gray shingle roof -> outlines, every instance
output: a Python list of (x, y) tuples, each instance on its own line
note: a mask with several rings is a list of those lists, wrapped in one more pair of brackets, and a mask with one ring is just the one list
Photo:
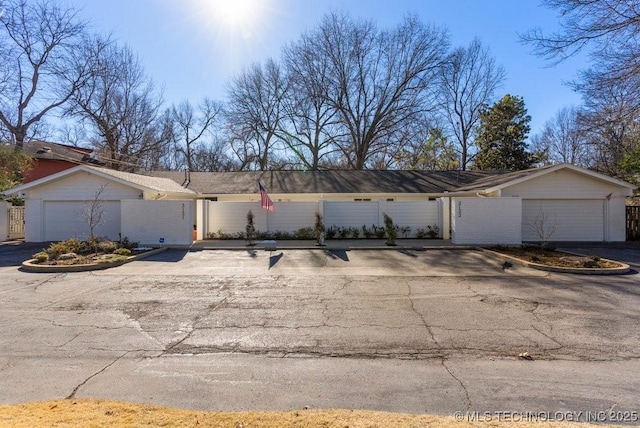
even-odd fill
[(175, 181), (164, 177), (156, 177), (124, 172), (105, 168), (88, 167), (86, 168), (91, 168), (102, 174), (108, 175), (118, 179), (127, 181), (153, 191), (163, 192), (178, 193), (193, 194), (193, 191), (185, 188)]
[(505, 173), (496, 175), (494, 174), (465, 185), (459, 187), (456, 191), (477, 191), (492, 188), (527, 176), (533, 173), (537, 173), (547, 169), (557, 167), (557, 165), (549, 165), (525, 170), (506, 172)]
[(240, 172), (190, 172), (190, 182), (185, 183), (185, 172), (156, 171), (149, 173), (155, 177), (168, 178), (194, 191), (205, 194), (249, 194), (258, 192), (258, 180), (262, 183), (269, 193), (285, 194), (298, 193), (409, 193), (441, 193), (445, 191), (455, 191), (458, 187), (470, 184), (479, 180), (501, 173), (493, 171), (411, 171), (367, 170), (362, 171), (350, 170), (325, 170), (321, 171), (262, 171)]

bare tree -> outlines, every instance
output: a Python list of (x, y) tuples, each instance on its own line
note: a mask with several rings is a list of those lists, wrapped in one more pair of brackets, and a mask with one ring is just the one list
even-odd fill
[(495, 92), (502, 84), (505, 78), (505, 72), (502, 66), (498, 65), (488, 50), (478, 39), (474, 39), (467, 47), (459, 47), (450, 54), (441, 70), (441, 83), (442, 87), (439, 94), (443, 109), (443, 114), (456, 144), (460, 162), (459, 166), (461, 170), (466, 170), (472, 158), (474, 143), (474, 135), (477, 129), (482, 109), (491, 102)]
[(90, 200), (86, 201), (79, 214), (81, 218), (88, 226), (90, 233), (90, 241), (92, 245), (97, 243), (95, 237), (95, 229), (105, 221), (105, 216), (104, 201), (102, 196), (107, 186), (107, 183), (103, 183), (98, 188), (94, 194), (94, 197)]
[(415, 119), (431, 105), (427, 98), (435, 87), (437, 72), (443, 62), (448, 44), (448, 38), (445, 31), (423, 25), (416, 17), (408, 17), (392, 30), (380, 30), (371, 22), (357, 22), (345, 15), (329, 14), (316, 30), (302, 36), (302, 41), (312, 54), (328, 59), (326, 98), (330, 106), (339, 114), (340, 124), (346, 137), (336, 142), (350, 168), (361, 169), (368, 167), (369, 160), (388, 149), (386, 145), (399, 140), (393, 135)]
[(171, 107), (171, 117), (173, 124), (172, 140), (174, 145), (174, 150), (182, 156), (183, 160), (181, 166), (185, 166), (190, 171), (194, 171), (198, 170), (196, 166), (196, 153), (203, 153), (198, 144), (207, 133), (211, 133), (213, 125), (221, 110), (221, 105), (209, 99), (205, 98), (197, 108), (197, 112), (193, 107), (189, 101), (183, 101), (177, 106)]
[(144, 166), (153, 167), (157, 162), (159, 154), (165, 152), (171, 136), (170, 124), (160, 111), (163, 101), (161, 96), (156, 93), (153, 83), (146, 75), (136, 55), (127, 47), (120, 47), (112, 42), (106, 49), (98, 48), (104, 43), (98, 40), (84, 47), (88, 57), (93, 58), (91, 79), (73, 97), (73, 104), (67, 113), (80, 118), (83, 124), (92, 131), (94, 144), (114, 169), (129, 170)]
[(553, 164), (560, 163), (566, 163), (585, 167), (589, 167), (588, 156), (588, 144), (584, 130), (579, 126), (578, 119), (579, 109), (573, 106), (571, 107), (565, 107), (558, 111), (552, 119), (548, 120), (540, 134), (535, 135), (532, 139), (532, 146), (534, 150), (545, 154), (547, 161)]
[(336, 141), (340, 139), (339, 117), (337, 112), (327, 100), (327, 88), (330, 82), (329, 69), (329, 58), (317, 55), (308, 38), (303, 39), (286, 47), (283, 52), (284, 61), (289, 81), (289, 91), (283, 102), (284, 118), (277, 132), (279, 137), (293, 154), (295, 158), (306, 169), (316, 170), (331, 163), (331, 157), (337, 152)]
[(234, 77), (228, 91), (228, 101), (225, 116), (230, 132), (233, 150), (238, 156), (243, 168), (266, 170), (274, 160), (274, 150), (278, 141), (277, 132), (283, 118), (283, 100), (287, 92), (287, 82), (282, 69), (274, 60), (270, 59), (264, 65), (254, 64), (247, 70)]
[(525, 218), (525, 224), (531, 227), (536, 236), (541, 247), (546, 248), (551, 238), (560, 226), (556, 216), (552, 216), (545, 212), (541, 206), (537, 215), (532, 218)]
[(7, 0), (2, 3), (3, 11), (0, 15), (0, 122), (12, 136), (17, 150), (21, 150), (24, 142), (34, 130), (34, 126), (48, 114), (67, 103), (85, 82), (90, 73), (89, 58), (85, 57), (79, 48), (86, 33), (86, 23), (77, 17), (77, 13), (74, 9), (62, 6), (57, 2), (46, 0)]

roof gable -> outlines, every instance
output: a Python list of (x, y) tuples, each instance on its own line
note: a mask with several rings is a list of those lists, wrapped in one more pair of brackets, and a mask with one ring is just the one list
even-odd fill
[(573, 165), (567, 164), (558, 164), (556, 165), (551, 165), (520, 171), (516, 171), (498, 176), (493, 176), (479, 180), (474, 183), (458, 188), (457, 191), (474, 191), (488, 193), (504, 189), (539, 177), (560, 170), (567, 169), (582, 175), (611, 184), (630, 189), (637, 188), (633, 184)]
[(4, 192), (6, 194), (16, 194), (32, 188), (44, 185), (83, 171), (95, 175), (118, 182), (118, 183), (144, 191), (170, 193), (191, 194), (195, 194), (194, 192), (181, 186), (173, 180), (162, 178), (145, 176), (137, 174), (129, 173), (84, 165), (77, 166), (10, 189)]

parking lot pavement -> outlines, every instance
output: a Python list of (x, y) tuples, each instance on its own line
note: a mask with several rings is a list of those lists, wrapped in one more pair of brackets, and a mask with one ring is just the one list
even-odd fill
[[(451, 413), (458, 410), (603, 411), (612, 408), (638, 412), (640, 383), (640, 283), (639, 276), (593, 277), (553, 274), (522, 268), (502, 270), (500, 261), (476, 251), (351, 251), (328, 253), (321, 251), (169, 251), (107, 271), (61, 274), (28, 274), (9, 267), (2, 268), (0, 299), (0, 403), (72, 397), (100, 397), (210, 410), (291, 409), (303, 406), (357, 408), (412, 412)], [(521, 352), (528, 352), (535, 361), (518, 359)]]
[(170, 250), (129, 265), (106, 271), (106, 274), (152, 274), (160, 272), (169, 275), (209, 275), (224, 276), (247, 275), (321, 275), (412, 276), (518, 276), (546, 276), (543, 272), (516, 266), (506, 270), (502, 269), (502, 261), (479, 251), (455, 250), (429, 250), (425, 251), (407, 250), (394, 251), (386, 250), (283, 250), (271, 251), (261, 250), (239, 251), (209, 250), (202, 251)]

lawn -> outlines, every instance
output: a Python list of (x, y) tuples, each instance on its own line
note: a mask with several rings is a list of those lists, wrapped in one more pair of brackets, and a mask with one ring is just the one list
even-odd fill
[(151, 426), (174, 427), (218, 427), (241, 428), (255, 427), (272, 428), (303, 427), (334, 427), (338, 428), (379, 427), (498, 427), (516, 426), (526, 428), (535, 427), (567, 428), (594, 427), (590, 424), (569, 422), (515, 422), (511, 420), (500, 421), (484, 419), (480, 421), (459, 421), (452, 416), (412, 415), (408, 414), (350, 410), (319, 410), (311, 409), (282, 412), (215, 412), (193, 411), (147, 405), (99, 400), (79, 399), (63, 400), (0, 406), (0, 426), (23, 427), (103, 427), (147, 427)]

